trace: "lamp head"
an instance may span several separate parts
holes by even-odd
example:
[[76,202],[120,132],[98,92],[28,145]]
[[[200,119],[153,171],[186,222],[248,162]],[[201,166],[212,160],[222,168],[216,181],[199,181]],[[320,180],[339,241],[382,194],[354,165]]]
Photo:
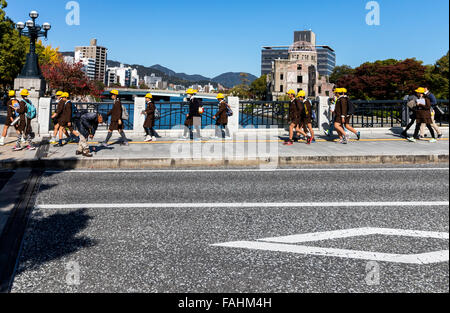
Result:
[[29,14],[30,18],[35,19],[39,17],[39,13],[38,12],[33,10],[33,12],[32,10]]

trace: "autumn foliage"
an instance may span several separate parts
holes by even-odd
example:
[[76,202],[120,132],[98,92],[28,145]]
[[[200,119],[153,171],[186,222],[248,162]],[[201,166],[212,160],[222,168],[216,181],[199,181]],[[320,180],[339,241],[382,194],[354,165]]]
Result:
[[41,66],[42,73],[50,88],[54,90],[59,90],[68,92],[72,95],[83,96],[90,95],[94,97],[100,97],[101,92],[95,82],[89,80],[85,73],[82,71],[83,65],[80,63],[71,64],[63,61],[58,63],[50,63]]

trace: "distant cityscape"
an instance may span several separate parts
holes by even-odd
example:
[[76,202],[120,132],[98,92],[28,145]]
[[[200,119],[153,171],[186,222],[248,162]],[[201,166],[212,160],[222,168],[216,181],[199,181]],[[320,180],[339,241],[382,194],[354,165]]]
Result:
[[[267,46],[262,48],[261,57],[261,75],[267,75],[267,81],[270,97],[275,100],[282,96],[289,89],[308,91],[309,96],[330,95],[333,86],[328,80],[336,65],[336,53],[329,45],[316,45],[316,34],[311,30],[305,31],[294,31],[294,43],[289,46]],[[196,75],[191,75],[203,81],[205,84],[193,83],[191,85],[171,83],[161,75],[161,66],[152,73],[139,76],[139,68],[118,63],[118,66],[108,66],[108,49],[98,45],[97,39],[92,39],[89,46],[79,46],[74,48],[74,53],[65,53],[64,58],[67,63],[82,63],[84,71],[89,79],[104,82],[106,87],[113,87],[134,88],[154,90],[170,90],[179,91],[192,88],[204,93],[213,93],[226,90],[232,87],[216,82],[205,82],[211,79]],[[239,79],[235,77],[230,83],[239,84]],[[256,77],[251,76],[247,81],[252,82]],[[236,75],[237,73],[227,73]]]

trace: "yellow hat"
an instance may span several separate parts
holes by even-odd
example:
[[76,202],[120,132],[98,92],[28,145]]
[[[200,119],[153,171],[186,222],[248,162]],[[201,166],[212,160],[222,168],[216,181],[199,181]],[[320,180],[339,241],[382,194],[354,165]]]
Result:
[[145,97],[145,98],[149,98],[152,99],[153,97],[151,93],[147,93]]
[[117,90],[112,90],[111,89],[110,94],[117,95],[118,96],[119,95],[119,91]]
[[63,93],[62,91],[58,91],[56,92],[56,96],[57,96],[61,97]]
[[29,96],[29,93],[27,89],[23,89],[20,93],[21,96]]
[[8,94],[9,96],[10,97],[16,96],[15,95],[15,91],[14,90],[10,90]]
[[287,91],[287,94],[290,95],[294,95],[295,97],[296,93],[293,89],[291,89]]
[[216,98],[219,99],[223,99],[226,97],[221,93],[219,93]]
[[69,98],[69,93],[65,92],[63,92],[61,96],[63,98]]
[[346,88],[341,88],[340,91],[340,93],[347,93],[348,92]]
[[333,92],[336,93],[341,93],[341,88],[335,88]]
[[198,93],[198,91],[191,88],[189,88],[186,92],[186,94],[192,94],[190,95]]
[[304,90],[300,90],[297,95],[297,97],[305,97],[306,96],[306,92]]
[[416,90],[414,91],[417,93],[424,94],[425,92],[425,88],[421,87],[420,87]]

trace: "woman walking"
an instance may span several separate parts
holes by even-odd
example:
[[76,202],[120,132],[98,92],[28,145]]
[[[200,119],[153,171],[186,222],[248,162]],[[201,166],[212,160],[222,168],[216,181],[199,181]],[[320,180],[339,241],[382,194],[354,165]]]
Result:
[[431,134],[432,138],[429,143],[433,143],[437,142],[434,130],[431,125],[432,124],[431,107],[431,102],[429,98],[425,96],[425,89],[421,87],[416,90],[418,98],[417,102],[416,119],[416,127],[413,139],[412,137],[407,139],[411,142],[415,142],[418,138],[420,130],[422,124],[426,124],[427,127]]

